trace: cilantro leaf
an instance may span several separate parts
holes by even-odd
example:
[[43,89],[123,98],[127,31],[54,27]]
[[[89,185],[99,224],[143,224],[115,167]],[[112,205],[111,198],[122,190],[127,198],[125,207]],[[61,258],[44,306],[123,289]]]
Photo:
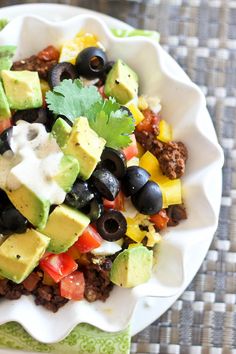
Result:
[[132,117],[128,115],[126,111],[120,109],[120,105],[113,99],[110,99],[103,102],[95,104],[87,115],[89,122],[90,126],[99,136],[103,137],[106,141],[106,146],[111,147],[116,149],[126,147],[131,143],[131,138],[128,136],[133,133],[134,129],[134,121]]
[[53,91],[47,92],[46,97],[46,101],[50,110],[56,115],[64,115],[73,122],[77,117],[82,116],[87,116],[87,112],[91,108],[93,104],[100,102],[102,99],[95,86],[91,86],[87,87],[83,87],[82,82],[78,79],[74,80],[68,79],[70,80],[63,80],[58,86],[54,87]]

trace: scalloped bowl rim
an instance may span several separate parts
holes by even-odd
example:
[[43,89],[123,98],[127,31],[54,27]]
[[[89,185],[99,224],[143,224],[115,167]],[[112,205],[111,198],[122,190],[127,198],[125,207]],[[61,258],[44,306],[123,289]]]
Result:
[[[85,302],[81,305],[72,302],[63,307],[57,314],[52,314],[42,308],[36,307],[30,297],[23,297],[19,300],[11,302],[6,300],[0,303],[1,315],[0,324],[12,321],[17,321],[37,340],[47,343],[58,341],[62,339],[80,322],[87,322],[107,331],[113,332],[125,328],[132,318],[138,299],[145,296],[152,296],[171,297],[182,291],[189,284],[189,276],[184,276],[188,271],[186,267],[192,255],[191,250],[200,244],[206,235],[209,235],[201,252],[205,255],[213,236],[217,224],[220,202],[221,186],[218,186],[219,193],[216,198],[209,194],[213,174],[216,170],[221,175],[220,171],[223,164],[222,148],[218,145],[216,135],[211,120],[207,113],[205,99],[201,91],[187,76],[183,71],[164,51],[159,44],[154,42],[150,39],[142,37],[118,38],[114,37],[104,22],[93,15],[87,15],[83,14],[61,22],[52,22],[37,16],[21,16],[10,22],[0,34],[0,44],[4,42],[4,36],[20,23],[24,24],[31,21],[50,28],[55,31],[73,24],[93,24],[104,37],[114,50],[125,44],[130,45],[128,51],[135,51],[138,46],[147,49],[152,53],[150,60],[154,60],[153,65],[158,62],[160,73],[160,81],[164,78],[167,82],[171,82],[171,87],[175,89],[180,98],[182,92],[186,92],[193,101],[194,109],[194,114],[176,127],[181,126],[198,139],[210,151],[209,156],[205,156],[203,161],[199,162],[201,168],[186,176],[184,180],[184,186],[191,189],[197,195],[202,192],[202,202],[207,213],[209,220],[204,219],[202,225],[197,225],[195,231],[191,232],[193,241],[188,245],[188,222],[184,223],[174,231],[170,230],[166,233],[158,254],[159,264],[164,261],[162,254],[166,255],[165,250],[172,253],[177,260],[173,267],[167,270],[171,273],[176,266],[180,274],[178,281],[171,284],[158,282],[155,277],[151,282],[132,289],[124,289],[116,288],[114,299],[108,299],[106,307],[99,302],[92,305]],[[125,312],[119,311],[119,296],[126,297],[130,300],[124,304],[128,306]],[[64,319],[66,315],[67,320],[55,330],[55,326],[59,319]],[[186,241],[187,247],[183,253],[182,238]],[[22,316],[26,307],[30,316]],[[43,329],[42,325],[46,326],[46,330],[38,331],[38,327]],[[201,233],[200,238],[193,238],[197,233]],[[169,69],[172,64],[174,69],[171,73]],[[198,262],[196,271],[201,264]],[[185,255],[187,249],[191,252]],[[160,84],[155,80],[156,86]],[[183,110],[183,114],[189,115],[187,113]],[[180,110],[186,108],[181,106]],[[116,309],[115,313],[112,305]]]

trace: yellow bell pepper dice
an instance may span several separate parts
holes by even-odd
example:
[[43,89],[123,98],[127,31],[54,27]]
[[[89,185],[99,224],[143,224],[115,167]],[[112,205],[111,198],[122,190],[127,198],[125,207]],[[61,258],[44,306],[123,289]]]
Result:
[[148,104],[147,101],[144,96],[139,96],[138,99],[138,106],[139,110],[144,110],[148,108]]
[[86,33],[82,32],[77,34],[75,38],[71,40],[65,41],[61,48],[60,56],[59,58],[59,62],[69,62],[73,64],[75,64],[76,59],[79,53],[80,52],[84,49],[92,46],[99,47],[99,43],[97,37],[90,33]]
[[181,181],[180,179],[176,179],[174,180],[170,180],[167,182],[163,184],[160,184],[160,186],[163,196],[163,208],[167,208],[170,205],[178,204],[182,204],[182,194]]
[[140,159],[140,161],[139,166],[143,168],[149,172],[151,176],[156,173],[156,172],[158,168],[158,162],[157,158],[151,153],[152,152],[146,151]]
[[132,103],[128,105],[127,106],[128,110],[129,109],[133,116],[135,121],[135,125],[138,125],[144,118],[144,117],[143,113],[139,110],[137,106]]
[[158,134],[157,139],[163,142],[168,142],[172,140],[173,138],[172,129],[171,125],[168,124],[165,120],[161,120],[159,124],[159,136]]
[[161,184],[169,182],[170,180],[168,177],[164,176],[161,170],[159,163],[157,159],[151,152],[147,151],[140,159],[140,161],[139,166],[145,169],[149,172],[151,176],[150,179],[155,182],[159,184]]
[[128,249],[136,247],[141,245],[141,243],[131,243],[130,245],[129,243]]
[[134,241],[138,243],[141,243],[144,238],[146,234],[146,232],[145,231],[141,231],[138,224],[136,219],[127,218],[127,228],[126,235]]

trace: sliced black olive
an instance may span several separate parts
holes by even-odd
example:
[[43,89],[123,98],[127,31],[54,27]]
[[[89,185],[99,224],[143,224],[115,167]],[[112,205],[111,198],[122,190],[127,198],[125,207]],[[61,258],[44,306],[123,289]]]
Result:
[[0,212],[7,208],[11,206],[13,206],[8,197],[6,193],[1,188],[0,190]]
[[126,159],[124,154],[121,150],[117,150],[109,147],[106,147],[103,151],[101,158],[100,166],[107,169],[119,179],[123,177],[126,173],[127,167]]
[[138,192],[148,181],[150,177],[150,174],[144,169],[140,167],[136,166],[131,166],[127,168],[127,172],[122,180],[122,188],[126,197],[131,196]]
[[49,85],[51,88],[52,89],[56,86],[58,86],[61,82],[62,81],[66,79],[70,79],[74,80],[74,79],[78,78],[78,74],[76,70],[74,65],[68,62],[61,62],[63,63],[56,64],[49,72],[48,77],[48,81]]
[[75,208],[80,209],[84,207],[86,205],[94,198],[94,194],[90,189],[87,182],[82,181],[80,180],[76,180],[70,192],[66,195],[64,203],[68,205]]
[[154,182],[150,181],[148,181],[136,194],[131,197],[132,202],[133,204],[139,212],[145,215],[152,215],[157,213],[162,209],[163,201],[162,193],[160,188],[158,184]]
[[79,53],[77,58],[76,61],[76,67],[78,74],[84,77],[89,79],[96,78],[102,75],[105,69],[106,64],[107,62],[107,58],[106,54],[102,49],[95,47],[88,47],[83,50]]
[[9,127],[0,134],[0,154],[2,154],[8,150],[11,150],[10,145],[10,141],[12,133],[12,127]]
[[124,236],[126,232],[127,228],[127,223],[125,218],[121,212],[112,209],[107,211],[98,219],[97,224],[97,229],[102,238],[110,242],[118,240]]
[[104,71],[107,75],[112,68],[115,63],[114,61],[109,61],[105,64]]
[[48,122],[48,117],[47,110],[44,108],[35,108],[37,109],[20,110],[16,111],[13,116],[12,118],[13,124],[16,124],[19,120],[23,120],[28,122],[29,123],[40,123],[44,125],[46,125]]
[[81,211],[82,212],[88,216],[91,222],[96,221],[102,214],[104,210],[103,204],[102,201],[97,199],[98,198],[93,198],[84,208],[80,209]]
[[133,117],[133,116],[130,110],[125,106],[120,106],[120,108],[121,110],[126,112],[128,115],[129,116]]
[[24,233],[27,229],[28,222],[26,218],[16,209],[13,207],[11,207],[4,210],[1,215],[1,219],[2,225],[6,228],[4,229],[10,230],[13,232],[20,233]]
[[115,198],[119,192],[120,188],[120,184],[117,178],[108,170],[104,168],[102,168],[94,171],[91,177],[93,183],[95,187],[102,196],[107,199],[111,201],[115,199]]

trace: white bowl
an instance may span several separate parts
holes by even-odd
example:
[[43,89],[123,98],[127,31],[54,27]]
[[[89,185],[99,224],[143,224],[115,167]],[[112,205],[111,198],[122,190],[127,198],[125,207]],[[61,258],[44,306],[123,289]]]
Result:
[[14,19],[0,34],[0,45],[17,45],[16,59],[21,59],[36,53],[43,48],[51,44],[56,46],[61,44],[65,39],[69,39],[82,29],[96,34],[106,49],[109,59],[121,58],[131,66],[139,75],[141,86],[141,93],[160,96],[163,109],[161,114],[173,127],[175,140],[183,141],[187,146],[189,153],[186,172],[183,182],[183,195],[189,218],[174,228],[168,228],[160,245],[157,260],[157,265],[149,282],[132,289],[123,289],[115,286],[108,300],[104,303],[98,301],[91,304],[85,301],[75,302],[70,302],[55,314],[35,305],[32,297],[23,296],[20,300],[14,301],[2,300],[0,304],[1,319],[0,324],[13,320],[19,322],[37,340],[47,343],[59,341],[67,335],[76,324],[83,322],[87,322],[107,331],[117,331],[126,327],[130,320],[138,300],[143,296],[167,297],[179,294],[187,286],[199,267],[208,248],[217,225],[221,192],[221,169],[223,162],[222,151],[217,142],[216,136],[210,118],[206,112],[204,97],[199,89],[195,86],[178,66],[163,50],[158,44],[147,38],[137,37],[121,39],[113,36],[107,26],[95,16],[87,15],[81,15],[63,22],[50,22],[36,16],[25,16]]

